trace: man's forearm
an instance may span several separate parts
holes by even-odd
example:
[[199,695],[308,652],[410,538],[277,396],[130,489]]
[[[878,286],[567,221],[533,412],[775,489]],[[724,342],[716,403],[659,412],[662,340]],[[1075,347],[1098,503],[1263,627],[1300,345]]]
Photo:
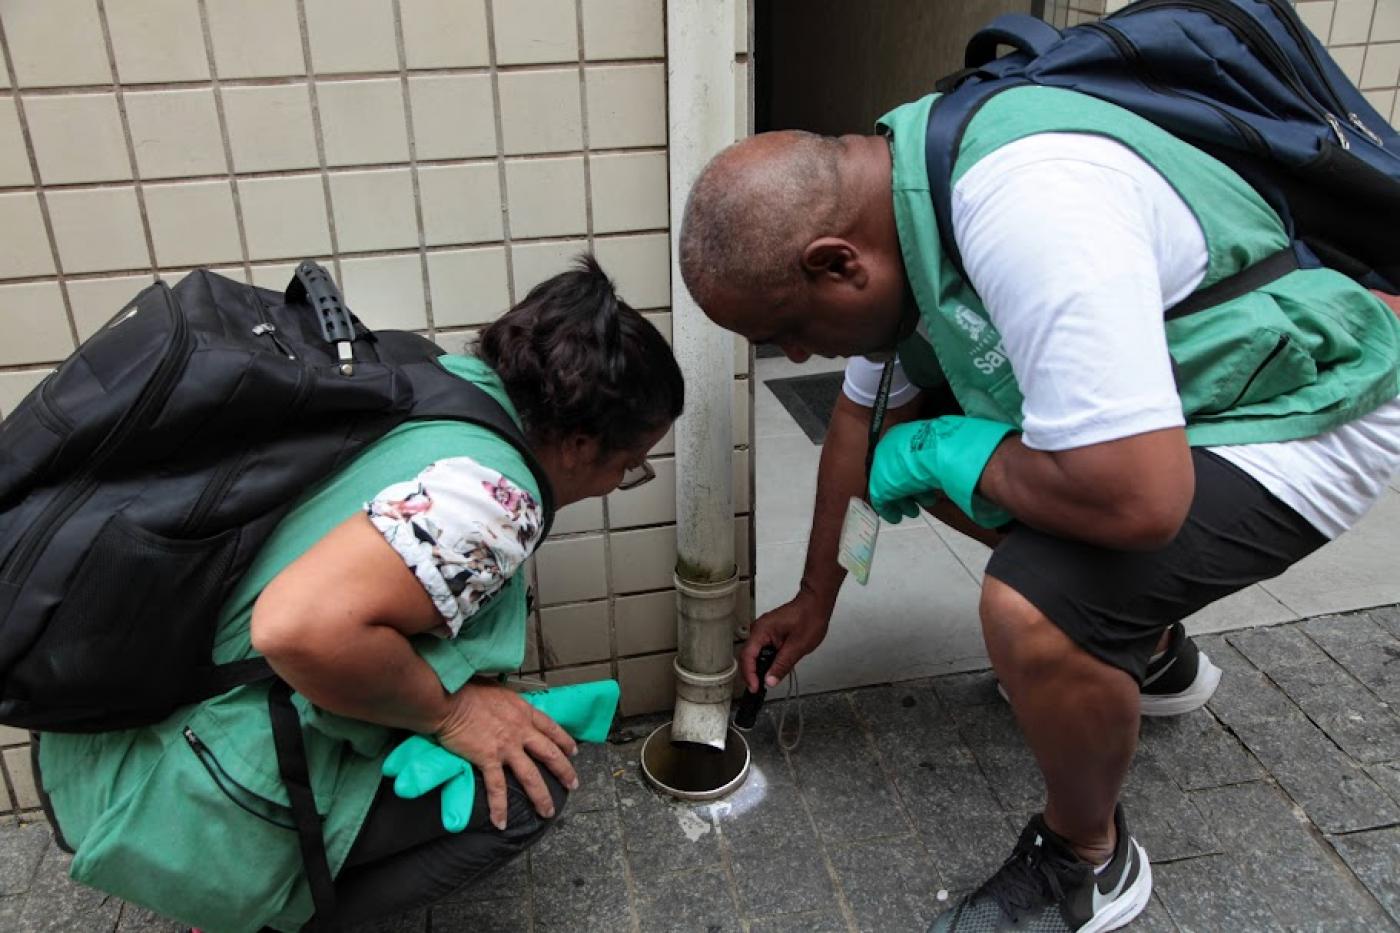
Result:
[[[859,405],[842,394],[838,398],[831,417],[821,455],[811,529],[801,588],[811,595],[829,617],[847,572],[837,562],[840,533],[848,502],[851,498],[864,495],[866,486],[865,456],[872,409]],[[918,403],[914,402],[886,411],[885,428],[911,420],[918,415]]]

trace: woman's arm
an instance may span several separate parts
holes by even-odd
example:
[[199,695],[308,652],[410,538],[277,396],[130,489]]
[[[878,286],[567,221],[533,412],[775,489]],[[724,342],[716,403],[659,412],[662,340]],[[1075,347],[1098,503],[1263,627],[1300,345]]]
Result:
[[430,666],[414,651],[408,637],[440,627],[444,620],[420,582],[365,514],[348,518],[274,578],[255,603],[252,619],[253,647],[266,657],[278,675],[317,706],[344,716],[439,737],[445,746],[476,764],[485,778],[493,823],[502,826],[506,813],[504,766],[510,766],[543,816],[553,815],[552,801],[532,758],[543,762],[568,787],[576,786],[576,776],[566,756],[576,753],[576,743],[555,723],[505,688],[474,684],[448,695]]

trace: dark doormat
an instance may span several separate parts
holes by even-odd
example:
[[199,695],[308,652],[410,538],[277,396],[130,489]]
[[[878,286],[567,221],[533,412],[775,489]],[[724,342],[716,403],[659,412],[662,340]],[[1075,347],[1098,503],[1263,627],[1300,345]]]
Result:
[[813,443],[820,445],[824,440],[828,423],[844,381],[844,372],[836,371],[822,374],[765,380],[766,384]]

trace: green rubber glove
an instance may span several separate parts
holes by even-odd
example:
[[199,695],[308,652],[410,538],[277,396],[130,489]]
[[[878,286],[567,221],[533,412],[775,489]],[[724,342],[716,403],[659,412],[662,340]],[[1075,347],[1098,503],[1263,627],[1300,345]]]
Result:
[[896,524],[904,517],[917,517],[920,505],[931,505],[940,490],[978,525],[990,528],[997,527],[1012,519],[1009,513],[975,493],[976,486],[991,456],[1006,435],[1017,430],[1014,426],[988,420],[958,416],[946,416],[931,420],[905,423],[890,429],[878,443],[871,472],[869,491],[871,505],[888,522]]
[[[441,786],[441,824],[450,832],[462,832],[470,820],[475,797],[475,775],[469,762],[425,736],[414,735],[401,742],[382,763],[382,774],[394,778],[394,793],[405,800],[420,797]],[[523,699],[556,721],[576,740],[601,743],[609,732],[621,690],[615,680],[603,680],[520,694]]]

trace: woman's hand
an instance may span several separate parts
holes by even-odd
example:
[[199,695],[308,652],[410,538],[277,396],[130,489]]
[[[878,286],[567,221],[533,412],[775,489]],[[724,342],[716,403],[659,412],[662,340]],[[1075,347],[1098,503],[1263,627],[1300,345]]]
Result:
[[508,688],[470,682],[454,694],[449,714],[437,729],[437,738],[443,746],[473,763],[482,773],[486,787],[491,822],[498,830],[506,827],[507,801],[505,766],[511,769],[541,816],[551,818],[554,814],[553,799],[537,765],[542,762],[570,791],[578,788],[578,780],[569,758],[578,752],[576,743],[553,719],[533,707]]

